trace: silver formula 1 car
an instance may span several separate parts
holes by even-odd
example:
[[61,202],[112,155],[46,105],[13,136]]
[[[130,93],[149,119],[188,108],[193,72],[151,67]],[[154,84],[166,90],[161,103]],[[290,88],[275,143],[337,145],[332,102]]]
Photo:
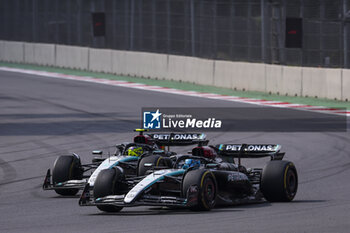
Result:
[[154,164],[156,166],[168,166],[168,157],[177,153],[170,151],[170,146],[183,146],[201,143],[202,144],[208,143],[204,134],[193,133],[183,133],[177,134],[173,133],[155,134],[148,134],[144,135],[144,129],[137,129],[139,135],[135,136],[133,142],[120,144],[116,146],[117,150],[113,155],[106,158],[102,157],[102,151],[94,151],[93,155],[100,155],[101,157],[94,157],[91,164],[82,164],[80,158],[77,154],[59,156],[56,160],[53,167],[52,174],[50,169],[48,169],[43,185],[43,190],[52,190],[61,195],[75,195],[79,190],[84,188],[88,184],[92,188],[98,175],[105,169],[117,169],[122,170],[125,177],[130,178],[144,175],[149,168],[144,166],[140,161]]
[[[284,153],[280,152],[281,145],[274,145],[221,144],[216,146],[199,146],[193,149],[191,154],[185,155],[175,155],[171,157],[171,168],[165,167],[157,167],[150,163],[143,163],[143,166],[150,168],[144,177],[127,178],[118,168],[101,171],[96,180],[94,190],[94,196],[91,197],[89,184],[87,184],[79,200],[79,206],[96,206],[101,210],[111,212],[119,211],[123,208],[142,205],[149,206],[170,206],[185,207],[196,210],[209,210],[218,205],[227,205],[266,201],[292,201],[296,194],[298,185],[297,170],[292,162],[283,161]],[[270,157],[271,159],[264,168],[246,168],[240,164],[242,158],[259,158],[261,157]],[[237,158],[238,164],[234,163]]]

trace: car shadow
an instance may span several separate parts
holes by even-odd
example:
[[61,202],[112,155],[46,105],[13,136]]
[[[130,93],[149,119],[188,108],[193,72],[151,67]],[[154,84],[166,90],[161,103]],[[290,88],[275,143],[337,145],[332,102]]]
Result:
[[217,207],[221,209],[234,208],[240,208],[242,212],[243,211],[242,209],[259,208],[271,206],[271,203],[266,201],[260,201],[262,202],[257,202],[247,203],[237,204],[229,206],[219,206]]
[[316,203],[329,202],[329,200],[293,200],[292,203]]
[[69,195],[65,196],[59,195],[51,198],[63,199],[67,199],[68,197],[68,199],[72,198],[75,199],[79,199],[80,197],[80,195]]
[[186,208],[178,208],[158,207],[154,207],[146,209],[136,211],[124,209],[120,212],[114,213],[110,213],[104,212],[89,214],[92,216],[109,216],[113,215],[120,216],[138,216],[159,215],[184,215],[189,214],[187,215],[210,214],[224,212],[239,212],[244,210],[242,210],[234,209],[231,205],[231,208],[215,208],[210,211],[192,211]]
[[[163,207],[151,207],[146,209],[138,210],[129,210],[126,208],[119,212],[113,213],[101,212],[90,214],[88,215],[93,216],[136,216],[159,215],[191,215],[221,213],[228,212],[226,213],[241,212],[245,210],[245,209],[260,208],[268,207],[272,205],[270,202],[265,201],[265,202],[252,203],[240,204],[228,206],[218,206],[210,211],[192,211],[186,208],[180,208],[182,207],[177,208]],[[296,200],[289,203],[317,203],[328,202],[328,200]],[[284,202],[279,202],[282,203]]]

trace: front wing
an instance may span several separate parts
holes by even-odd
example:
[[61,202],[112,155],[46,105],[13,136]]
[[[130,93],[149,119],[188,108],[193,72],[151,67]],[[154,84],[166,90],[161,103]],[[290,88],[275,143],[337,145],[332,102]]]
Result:
[[124,200],[126,194],[120,195],[111,195],[94,199],[90,194],[90,187],[87,183],[81,195],[79,202],[79,206],[94,206],[111,205],[121,207],[147,206],[152,206],[183,207],[189,207],[197,205],[198,199],[198,188],[189,189],[185,198],[181,197],[171,196],[161,196],[144,194],[142,195],[134,201],[130,203],[125,203]]
[[84,189],[84,188],[87,183],[87,179],[77,180],[69,180],[67,181],[54,184],[52,183],[51,178],[51,173],[49,168],[46,175],[46,176],[44,180],[43,187],[42,185],[43,190],[48,190],[67,189]]

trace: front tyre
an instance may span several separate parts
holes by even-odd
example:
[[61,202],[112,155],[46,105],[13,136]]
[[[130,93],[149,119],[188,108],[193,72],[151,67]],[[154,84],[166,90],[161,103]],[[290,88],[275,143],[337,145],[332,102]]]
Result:
[[197,201],[198,199],[197,204],[189,208],[192,210],[205,210],[207,211],[215,207],[217,194],[217,185],[215,177],[213,173],[208,170],[202,169],[193,170],[188,172],[185,176],[183,182],[182,190],[182,194],[185,198],[190,188],[196,186],[198,191]]
[[[56,160],[54,164],[52,175],[52,179],[54,184],[55,184],[75,179],[82,179],[83,174],[83,170],[82,168],[80,159],[77,157],[72,155],[69,155],[65,156],[59,156]],[[79,190],[80,189],[55,189],[55,193],[65,196],[75,195]]]
[[[101,197],[105,197],[105,196],[118,194],[118,190],[122,187],[120,187],[120,182],[119,182],[122,178],[123,175],[121,171],[116,167],[114,168],[101,170],[96,179],[94,183],[93,194],[95,199]],[[102,211],[107,212],[119,212],[124,207],[120,207],[111,205],[97,205],[97,208]]]
[[262,194],[264,195],[265,199],[271,202],[288,202],[293,200],[297,192],[298,184],[298,178],[297,171],[293,163],[289,161],[270,161],[263,170],[261,180],[261,186],[260,186]]

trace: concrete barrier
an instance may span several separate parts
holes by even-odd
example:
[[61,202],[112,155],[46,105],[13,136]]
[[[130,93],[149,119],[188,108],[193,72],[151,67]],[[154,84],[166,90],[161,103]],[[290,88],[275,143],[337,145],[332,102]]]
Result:
[[167,55],[159,54],[146,53],[142,52],[120,51],[112,51],[112,61],[113,65],[112,70],[113,74],[124,75],[151,78],[165,79],[167,74]]
[[162,79],[166,79],[167,75],[167,65],[168,55],[162,54],[143,53],[143,56],[139,58],[142,58],[139,64],[139,73],[141,77],[152,78]]
[[340,100],[341,98],[341,69],[333,69],[317,68],[303,67],[302,84],[302,95],[305,96],[321,98],[335,99]]
[[1,40],[0,41],[0,61],[3,61],[4,59],[4,44],[5,42]]
[[126,72],[127,75],[135,77],[139,76],[140,72],[139,73],[140,68],[139,66],[143,56],[143,53],[136,54],[136,53],[128,51],[125,51],[124,59]]
[[302,74],[301,67],[291,67],[278,65],[274,65],[266,64],[266,92],[276,94],[292,96],[301,96]]
[[120,51],[112,51],[112,60],[113,66],[112,72],[115,74],[133,76],[148,78],[166,79],[167,73],[167,55],[161,54],[155,54],[142,52]]
[[141,52],[123,51],[112,51],[113,73],[121,75],[125,75],[132,76],[148,78],[164,78],[166,74],[166,55]]
[[214,61],[210,60],[193,57],[179,56],[173,55],[169,55],[168,60],[167,78],[166,79],[185,82],[194,83],[202,85],[214,85],[213,79],[214,71],[213,69],[214,65]]
[[24,43],[22,42],[4,41],[3,44],[3,52],[2,57],[3,61],[10,62],[14,62],[23,63],[24,61]]
[[302,68],[300,67],[295,67],[283,66],[282,71],[282,73],[281,84],[279,85],[280,93],[284,95],[293,96],[301,96],[302,94]]
[[231,69],[235,70],[235,73],[232,80],[232,89],[237,88],[235,89],[240,90],[257,91],[266,92],[266,85],[265,66],[264,64],[252,63],[236,62],[232,62],[231,67]]
[[179,80],[183,81],[186,71],[186,61],[187,61],[186,57],[182,56],[173,55],[169,55],[168,70],[168,80],[181,81]]
[[96,72],[112,73],[112,50],[104,49],[91,49],[93,48],[89,49],[89,70]]
[[47,44],[35,43],[34,46],[34,64],[42,65],[55,66],[56,63],[55,58],[55,49],[56,45],[52,44]]
[[342,69],[324,69],[324,70],[326,77],[326,83],[322,84],[325,85],[327,89],[326,96],[322,97],[324,98],[337,100],[341,100],[342,98]]
[[278,65],[274,65],[266,64],[265,67],[266,88],[266,92],[275,94],[279,94],[283,95],[285,94],[283,90],[282,91],[283,75],[283,66]]
[[26,43],[28,42],[24,43],[24,59],[25,63],[31,64],[35,64],[35,44],[33,43]]
[[348,69],[343,69],[342,72],[342,100],[345,101],[350,101],[350,70]]
[[198,61],[198,58],[192,57],[183,56],[182,58],[184,62],[183,71],[183,75],[180,80],[184,82],[186,82],[198,84],[197,82],[201,72],[200,68],[200,61]]
[[235,70],[232,70],[232,65],[231,67],[232,62],[226,61],[215,61],[214,81],[214,86],[218,87],[229,88],[229,89],[232,88],[232,80],[234,76],[235,72]]
[[112,72],[113,74],[122,75],[128,75],[128,73],[126,61],[125,57],[126,55],[126,51],[124,51],[112,50]]
[[[148,69],[152,69],[152,63],[151,59],[152,59],[149,53],[139,52],[135,52],[127,51],[126,50],[124,60],[125,58],[126,71],[128,75],[136,77],[152,77],[149,74],[150,73]],[[157,78],[155,77],[153,77],[153,78]]]
[[198,58],[194,58],[193,63],[193,65],[190,64],[192,63],[186,64],[191,66],[187,68],[190,69],[191,69],[191,71],[195,72],[194,77],[195,77],[194,82],[201,85],[213,85],[214,83],[214,60],[202,59]]
[[67,46],[65,45],[57,45],[56,48],[56,66],[60,67],[76,69],[85,70],[89,69],[88,68],[88,50],[90,50],[86,47]]
[[124,54],[123,59],[124,67],[126,75],[137,77],[150,78],[159,78],[153,73],[155,70],[154,63],[152,54],[151,53],[139,52],[125,51]]
[[325,75],[322,74],[323,69],[307,67],[303,67],[302,70],[302,96],[309,97],[321,97],[326,96],[326,88],[324,84],[326,80],[325,79]]
[[138,52],[109,50],[60,45],[16,42],[10,41],[0,41],[0,61],[13,62],[63,67],[124,75],[171,80],[242,90],[278,93],[282,95],[305,96],[342,100],[350,100],[350,69],[335,69],[300,67],[292,67],[255,63],[220,61],[210,60],[193,57]]

